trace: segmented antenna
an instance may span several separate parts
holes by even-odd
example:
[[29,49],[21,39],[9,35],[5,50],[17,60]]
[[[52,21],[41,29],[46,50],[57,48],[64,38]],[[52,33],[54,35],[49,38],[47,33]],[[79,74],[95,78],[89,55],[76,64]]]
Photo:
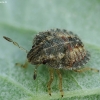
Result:
[[18,43],[9,38],[5,36],[3,36],[3,38],[10,42],[12,42],[15,46],[19,47],[19,48],[27,53],[28,53],[28,51],[22,47],[21,46],[20,47]]

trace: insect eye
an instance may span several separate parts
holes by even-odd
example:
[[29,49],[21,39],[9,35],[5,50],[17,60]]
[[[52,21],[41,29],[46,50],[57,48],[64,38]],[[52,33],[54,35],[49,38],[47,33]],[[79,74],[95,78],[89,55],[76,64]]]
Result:
[[34,46],[33,44],[32,48],[36,47]]

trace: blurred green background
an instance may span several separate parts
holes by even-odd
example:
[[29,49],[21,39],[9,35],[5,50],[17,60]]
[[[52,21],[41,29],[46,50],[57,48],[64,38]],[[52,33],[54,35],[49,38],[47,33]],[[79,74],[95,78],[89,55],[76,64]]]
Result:
[[[38,32],[56,28],[65,29],[72,31],[80,37],[85,44],[85,46],[91,54],[91,58],[90,62],[86,65],[95,68],[100,69],[100,1],[98,0],[47,0],[39,0],[41,1],[33,0],[15,0],[0,0],[0,100],[48,100],[61,99],[60,94],[58,88],[58,79],[56,73],[55,75],[55,79],[53,84],[52,85],[52,96],[50,97],[47,92],[47,88],[46,85],[49,77],[48,68],[47,66],[43,66],[39,67],[38,72],[38,77],[36,81],[32,79],[34,67],[31,64],[27,69],[23,69],[14,65],[17,62],[23,63],[26,58],[26,54],[25,53],[6,41],[2,38],[4,35],[9,37],[16,41],[28,50],[30,50],[32,43],[34,37]],[[62,71],[63,75],[63,87],[65,94],[63,100],[95,100],[93,99],[98,100],[100,99],[100,73],[96,73],[89,71],[82,73],[76,73],[72,71]]]

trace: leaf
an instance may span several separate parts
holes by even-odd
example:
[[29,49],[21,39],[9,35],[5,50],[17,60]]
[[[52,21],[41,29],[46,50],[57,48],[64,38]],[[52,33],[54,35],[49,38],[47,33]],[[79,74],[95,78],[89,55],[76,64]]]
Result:
[[8,42],[3,39],[3,35],[9,37],[25,48],[29,51],[32,45],[32,42],[34,37],[39,31],[44,30],[42,31],[47,30],[53,28],[64,28],[70,31],[72,31],[78,34],[84,42],[87,50],[90,51],[91,55],[91,59],[87,65],[86,66],[92,67],[100,70],[99,65],[100,67],[100,38],[99,40],[100,34],[100,19],[99,21],[100,15],[100,8],[99,4],[100,4],[99,0],[92,1],[80,0],[82,1],[76,0],[49,0],[51,1],[44,0],[38,1],[32,0],[28,1],[22,0],[12,1],[14,0],[10,0],[5,4],[0,3],[0,10],[3,9],[0,12],[0,100],[55,100],[53,99],[58,100],[58,99],[65,100],[87,100],[85,99],[91,100],[100,99],[100,73],[92,72],[93,71],[88,71],[81,73],[77,73],[73,71],[68,71],[60,70],[62,71],[63,81],[64,97],[62,99],[60,96],[58,85],[59,79],[58,81],[58,77],[55,72],[55,75],[54,80],[52,86],[52,94],[51,98],[48,94],[47,89],[47,83],[49,79],[49,75],[48,66],[45,66],[41,65],[38,69],[37,79],[33,80],[34,65],[29,64],[28,68],[24,69],[15,65],[16,62],[23,63],[26,59],[26,53],[20,50],[12,44]]

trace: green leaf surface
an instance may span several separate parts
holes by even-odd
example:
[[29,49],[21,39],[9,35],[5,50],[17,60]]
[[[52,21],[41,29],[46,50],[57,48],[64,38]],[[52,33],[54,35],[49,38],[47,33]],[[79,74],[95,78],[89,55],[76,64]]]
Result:
[[91,54],[91,60],[85,65],[87,66],[98,69],[100,70],[100,1],[98,0],[90,0],[92,1],[86,0],[41,0],[40,1],[32,0],[28,1],[22,0],[13,1],[15,0],[10,0],[6,2],[8,3],[0,3],[0,100],[99,100],[100,98],[100,73],[95,72],[91,71],[87,71],[82,73],[77,73],[73,71],[69,71],[61,70],[63,78],[63,83],[64,97],[62,98],[60,97],[60,93],[58,87],[58,82],[59,82],[57,74],[55,72],[54,80],[52,86],[52,96],[49,96],[47,90],[47,83],[49,79],[49,75],[48,66],[45,66],[41,65],[38,69],[38,76],[36,80],[34,81],[33,79],[34,65],[29,64],[28,68],[24,69],[15,65],[16,62],[24,63],[25,60],[27,55],[12,44],[8,42],[3,39],[3,36],[7,36],[18,42],[21,46],[25,47],[28,51],[31,49],[33,39],[36,34],[40,31],[48,30],[53,28],[57,28],[66,29],[75,33],[77,33],[84,43],[86,48]]

